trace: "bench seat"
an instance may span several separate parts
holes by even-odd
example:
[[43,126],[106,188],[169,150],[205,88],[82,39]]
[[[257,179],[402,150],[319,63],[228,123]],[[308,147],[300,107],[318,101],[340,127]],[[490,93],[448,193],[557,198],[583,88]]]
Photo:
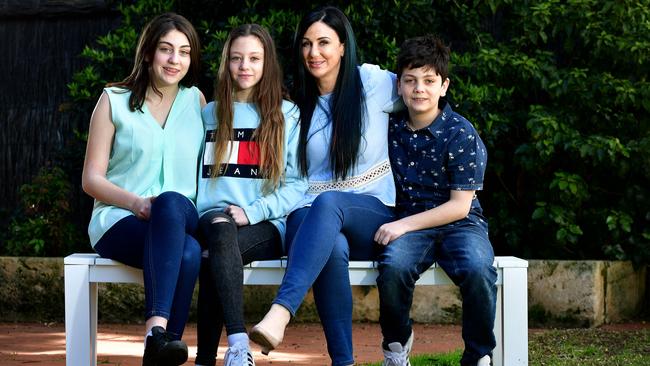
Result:
[[[98,254],[78,253],[64,257],[65,297],[66,360],[66,366],[96,366],[97,312],[98,283],[143,283],[142,271],[113,260],[102,258]],[[497,286],[498,290],[496,319],[494,330],[498,346],[493,350],[493,365],[498,366],[528,365],[527,279],[527,261],[516,257],[504,256],[495,258],[494,264],[498,273]],[[244,285],[280,285],[287,263],[286,258],[278,260],[258,261],[244,266]],[[376,263],[371,261],[350,261],[349,268],[351,285],[374,285],[377,276]],[[453,284],[443,270],[434,264],[420,278],[416,285],[448,285]]]

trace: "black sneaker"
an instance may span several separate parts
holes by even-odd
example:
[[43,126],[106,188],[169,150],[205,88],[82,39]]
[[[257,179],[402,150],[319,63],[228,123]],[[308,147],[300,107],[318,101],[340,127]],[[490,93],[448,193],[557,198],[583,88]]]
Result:
[[155,326],[151,329],[152,335],[146,337],[146,342],[142,366],[176,366],[181,365],[187,361],[188,355],[188,350],[186,344],[180,340],[173,340],[170,335],[161,326]]

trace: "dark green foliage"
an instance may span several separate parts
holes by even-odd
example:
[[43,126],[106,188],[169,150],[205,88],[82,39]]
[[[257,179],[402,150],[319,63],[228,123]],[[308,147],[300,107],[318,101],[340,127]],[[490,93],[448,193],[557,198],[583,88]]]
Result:
[[493,1],[471,8],[460,5],[450,8],[450,18],[461,19],[470,12],[482,19],[499,19],[488,28],[473,22],[465,23],[466,34],[473,34],[465,52],[454,54],[451,91],[458,110],[475,123],[487,143],[490,155],[486,192],[480,194],[489,214],[493,238],[499,252],[539,258],[591,258],[630,259],[638,263],[650,260],[648,221],[650,201],[647,191],[648,136],[648,54],[650,47],[650,5],[641,2],[591,1],[539,1],[523,2]]
[[71,185],[65,172],[57,167],[42,169],[32,183],[23,185],[20,189],[21,203],[21,214],[10,223],[5,252],[10,255],[21,256],[60,256],[70,252],[73,247],[81,242],[81,230],[73,223],[70,202]]
[[[356,32],[362,61],[379,64],[388,69],[394,68],[396,51],[404,39],[426,33],[436,33],[450,44],[453,52],[449,98],[455,109],[475,124],[490,151],[485,189],[479,195],[490,222],[491,235],[497,254],[510,254],[530,258],[603,259],[625,259],[647,264],[650,258],[650,201],[649,192],[650,138],[649,133],[650,89],[648,82],[650,43],[650,5],[645,1],[505,1],[440,2],[391,0],[330,1],[348,13]],[[69,87],[77,112],[88,116],[105,82],[122,79],[130,70],[137,33],[150,17],[165,10],[174,10],[186,16],[197,27],[203,42],[203,79],[199,87],[210,98],[224,40],[232,27],[247,22],[256,22],[266,26],[274,37],[287,77],[297,61],[290,58],[293,33],[300,16],[320,2],[207,1],[164,2],[145,0],[121,6],[123,25],[84,50],[83,55],[93,64],[77,74]]]

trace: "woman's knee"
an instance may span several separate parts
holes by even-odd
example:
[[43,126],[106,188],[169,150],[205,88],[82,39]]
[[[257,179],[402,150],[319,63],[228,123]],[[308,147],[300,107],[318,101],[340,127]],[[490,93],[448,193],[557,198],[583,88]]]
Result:
[[219,230],[220,227],[231,227],[235,229],[237,228],[236,224],[230,216],[223,212],[208,212],[201,216],[199,222],[199,226],[204,235],[209,235]]
[[237,226],[233,219],[228,215],[222,212],[216,212],[214,213],[206,213],[201,218],[199,224],[201,236],[204,248],[207,249],[213,248],[217,246],[226,244],[229,245],[236,239],[238,230]]
[[198,220],[198,213],[188,198],[176,192],[168,191],[160,194],[153,200],[151,208],[151,216],[173,221],[184,222],[194,222],[194,226]]
[[201,265],[201,248],[197,240],[193,237],[186,234],[184,246],[182,254],[182,264],[184,268],[187,268],[198,273],[199,269]]
[[154,206],[160,208],[177,208],[185,206],[186,202],[188,199],[184,196],[177,192],[171,191],[166,191],[157,196],[154,200],[152,204],[152,208]]
[[348,266],[349,263],[350,251],[349,245],[343,234],[339,234],[339,237],[335,240],[335,244],[332,249],[329,260],[328,262],[335,263],[343,265]]
[[333,191],[329,191],[319,194],[312,203],[311,210],[326,209],[337,209],[344,198],[351,193]]

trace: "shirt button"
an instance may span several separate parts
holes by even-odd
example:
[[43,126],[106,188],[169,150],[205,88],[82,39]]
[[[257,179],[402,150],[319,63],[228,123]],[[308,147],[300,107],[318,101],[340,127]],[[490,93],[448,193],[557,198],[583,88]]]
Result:
[[417,138],[417,134],[413,134],[413,138]]
[[410,186],[409,185],[408,190],[412,190],[412,187]]
[[409,165],[412,166],[414,165],[414,162],[410,162]]

